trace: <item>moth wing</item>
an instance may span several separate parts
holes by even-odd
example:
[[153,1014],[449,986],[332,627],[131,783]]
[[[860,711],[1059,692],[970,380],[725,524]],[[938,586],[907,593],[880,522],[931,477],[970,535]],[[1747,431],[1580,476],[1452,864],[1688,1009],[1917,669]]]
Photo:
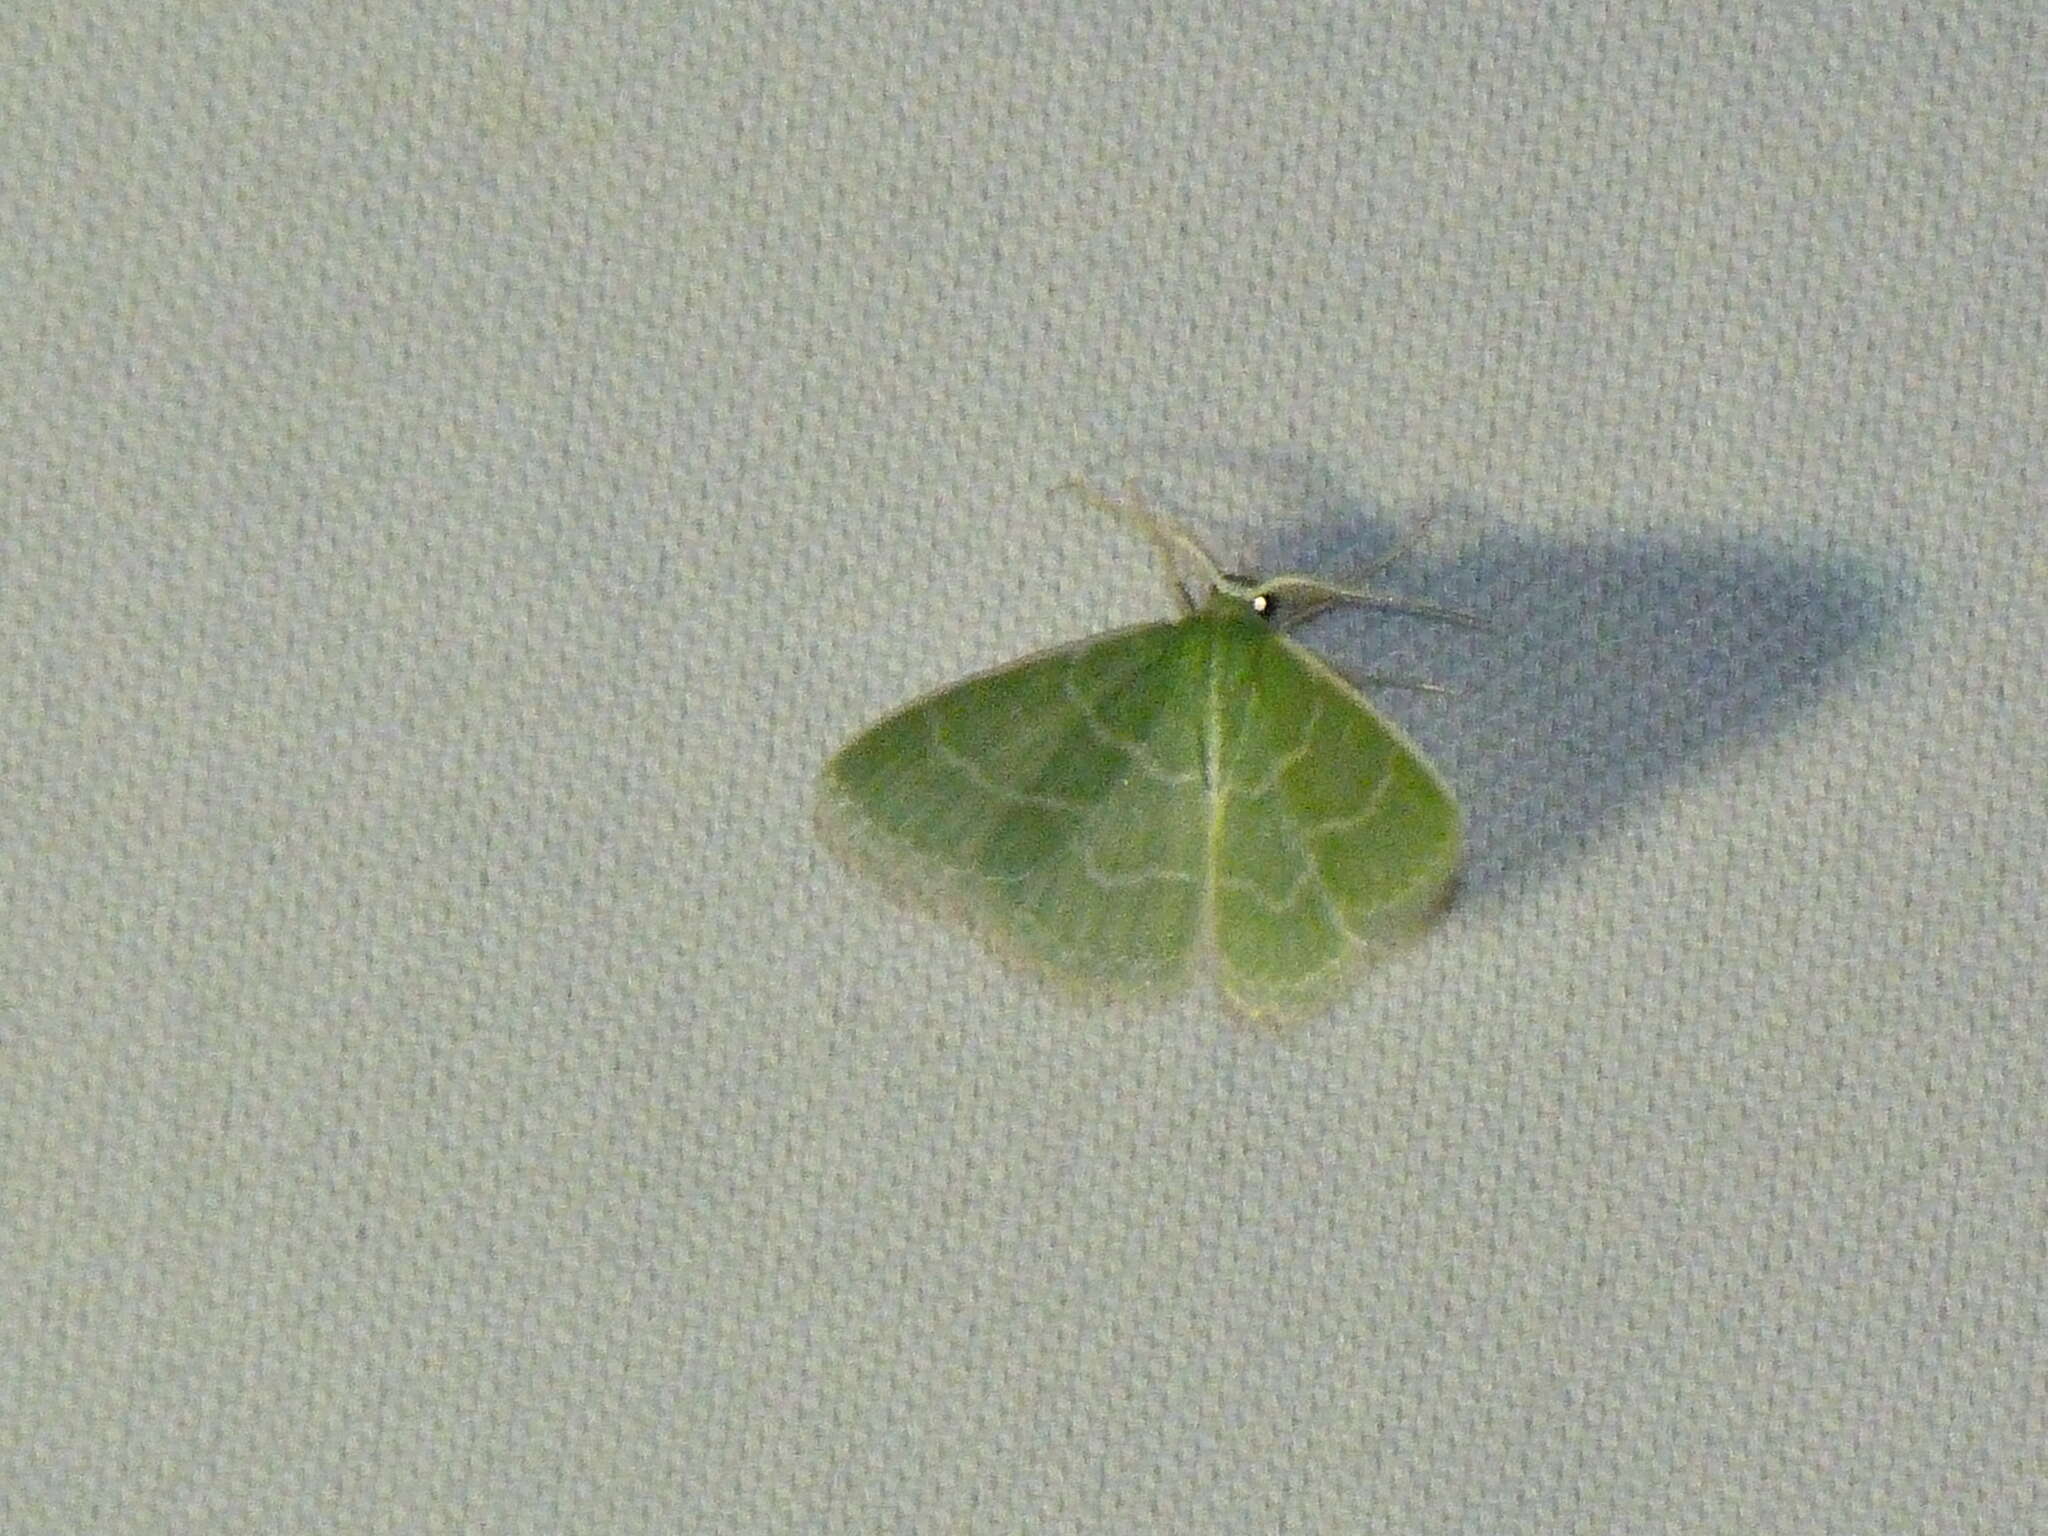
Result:
[[1204,718],[1208,705],[1207,649],[1188,620],[1134,626],[1028,657],[917,699],[855,738],[827,764],[821,807],[838,843],[892,887],[924,906],[965,916],[989,938],[1073,979],[1120,988],[1159,986],[1182,978],[1201,935],[1209,817],[1204,772]]
[[1413,932],[1447,896],[1462,850],[1461,816],[1449,789],[1408,738],[1323,661],[1283,635],[1260,632],[1237,647],[1218,711],[1220,773],[1212,928],[1222,987],[1236,1005],[1255,1016],[1296,1017],[1326,1005],[1349,984],[1359,964]]

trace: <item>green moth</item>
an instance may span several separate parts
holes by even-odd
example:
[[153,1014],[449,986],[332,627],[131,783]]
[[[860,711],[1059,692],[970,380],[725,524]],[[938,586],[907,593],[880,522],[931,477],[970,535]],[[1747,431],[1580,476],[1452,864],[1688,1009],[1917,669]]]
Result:
[[1259,1019],[1297,1018],[1332,1002],[1364,959],[1419,927],[1449,893],[1461,854],[1461,813],[1443,781],[1399,729],[1285,630],[1337,605],[1350,604],[1472,624],[1464,613],[1299,574],[1248,579],[1228,574],[1191,535],[1131,497],[1116,501],[1071,483],[1090,503],[1135,522],[1159,550],[1182,613],[1041,652],[917,699],[852,740],[826,765],[820,810],[830,833],[898,891],[966,917],[993,941],[1078,984],[1127,992],[1181,984],[1199,955],[1210,954],[1230,1003]]

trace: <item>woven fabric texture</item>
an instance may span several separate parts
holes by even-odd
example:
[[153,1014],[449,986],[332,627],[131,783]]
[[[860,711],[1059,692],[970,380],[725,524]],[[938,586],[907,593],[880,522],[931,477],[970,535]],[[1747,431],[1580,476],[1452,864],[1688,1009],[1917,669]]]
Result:
[[[0,28],[0,767],[0,1527],[11,1533],[208,1531],[2003,1532],[2046,1529],[2048,1160],[2044,915],[2048,457],[2048,44],[2033,0],[1931,7],[1300,5],[299,7],[35,7]],[[1242,569],[1356,570],[1436,513],[1388,585],[1487,615],[1481,634],[1354,615],[1309,636],[1337,666],[1431,677],[1456,693],[1384,699],[1461,793],[1472,856],[1447,917],[1327,1015],[1278,1038],[1234,1024],[1207,983],[1152,1006],[1087,1007],[833,862],[812,832],[815,775],[838,743],[910,695],[1038,647],[1168,611],[1144,544],[1047,487],[1073,473],[1145,489]]]

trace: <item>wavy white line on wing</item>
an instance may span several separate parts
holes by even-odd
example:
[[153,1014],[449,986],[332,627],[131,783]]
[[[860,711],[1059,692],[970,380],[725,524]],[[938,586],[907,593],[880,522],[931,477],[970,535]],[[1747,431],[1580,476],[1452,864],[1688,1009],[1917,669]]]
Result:
[[1021,791],[995,783],[979,765],[946,742],[936,718],[928,713],[925,718],[934,751],[947,764],[985,794],[1004,804],[1027,806],[1073,814],[1084,814],[1087,802],[1028,791]]
[[1098,739],[1129,756],[1150,779],[1175,787],[1197,782],[1201,776],[1199,768],[1177,771],[1169,770],[1159,761],[1148,743],[1140,739],[1122,736],[1105,724],[1095,712],[1092,702],[1075,689],[1071,665],[1062,682],[1063,693]]
[[1276,757],[1268,769],[1255,784],[1248,788],[1241,788],[1226,780],[1224,791],[1230,799],[1268,799],[1278,788],[1282,775],[1309,754],[1315,728],[1322,714],[1323,700],[1318,696],[1303,723],[1300,738],[1296,744]]

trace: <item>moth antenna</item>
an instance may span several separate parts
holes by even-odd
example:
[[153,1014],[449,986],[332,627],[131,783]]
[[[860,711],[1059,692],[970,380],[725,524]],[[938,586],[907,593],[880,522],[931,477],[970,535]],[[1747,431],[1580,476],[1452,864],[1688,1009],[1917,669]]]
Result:
[[1302,605],[1282,618],[1288,626],[1304,622],[1334,607],[1346,605],[1416,617],[1481,630],[1492,628],[1487,619],[1468,611],[1362,587],[1342,586],[1304,575],[1280,575],[1260,583],[1257,591],[1284,598],[1291,596]]
[[1223,578],[1221,566],[1208,551],[1187,529],[1146,505],[1133,484],[1127,483],[1123,500],[1101,493],[1077,476],[1053,486],[1051,494],[1073,494],[1092,507],[1137,528],[1151,542],[1162,563],[1168,583],[1184,611],[1193,612],[1198,605],[1190,598],[1181,575],[1181,560],[1191,557],[1201,569],[1205,580],[1212,586]]

